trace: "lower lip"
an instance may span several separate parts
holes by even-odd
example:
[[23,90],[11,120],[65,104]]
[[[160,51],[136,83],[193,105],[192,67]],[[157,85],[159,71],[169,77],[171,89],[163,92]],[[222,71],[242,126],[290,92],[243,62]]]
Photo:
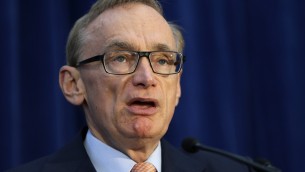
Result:
[[157,108],[153,106],[149,106],[135,105],[130,105],[132,106],[127,106],[127,110],[131,113],[136,115],[140,115],[147,116],[155,114],[157,112]]

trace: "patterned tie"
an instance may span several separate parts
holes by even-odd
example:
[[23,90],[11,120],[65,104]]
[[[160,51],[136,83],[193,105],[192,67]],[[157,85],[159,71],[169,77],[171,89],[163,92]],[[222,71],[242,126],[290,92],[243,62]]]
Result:
[[153,164],[152,164],[148,162],[143,162],[135,164],[133,168],[132,168],[130,172],[157,172],[157,171]]

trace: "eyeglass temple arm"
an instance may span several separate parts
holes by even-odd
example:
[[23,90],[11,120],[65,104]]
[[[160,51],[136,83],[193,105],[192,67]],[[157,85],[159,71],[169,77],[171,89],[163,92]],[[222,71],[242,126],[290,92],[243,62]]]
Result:
[[93,57],[92,57],[88,59],[81,61],[76,64],[76,67],[80,67],[78,66],[89,63],[96,61],[101,61],[103,59],[104,55],[98,55]]

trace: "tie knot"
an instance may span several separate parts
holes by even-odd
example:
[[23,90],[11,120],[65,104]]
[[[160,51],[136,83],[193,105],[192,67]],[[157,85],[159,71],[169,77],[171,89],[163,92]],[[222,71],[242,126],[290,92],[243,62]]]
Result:
[[133,168],[132,168],[130,172],[157,172],[157,171],[153,164],[152,164],[148,162],[143,162],[135,164]]

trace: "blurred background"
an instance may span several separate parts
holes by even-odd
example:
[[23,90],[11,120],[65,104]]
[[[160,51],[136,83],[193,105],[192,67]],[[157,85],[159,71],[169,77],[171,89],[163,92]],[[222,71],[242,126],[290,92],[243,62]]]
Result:
[[[178,24],[183,28],[186,44],[184,53],[187,57],[182,78],[182,96],[166,138],[178,148],[184,137],[191,136],[197,138],[204,144],[252,158],[263,157],[270,160],[274,165],[287,172],[298,172],[305,171],[305,65],[305,0],[188,0],[161,0],[167,19]],[[75,137],[84,124],[84,116],[80,107],[73,106],[66,102],[58,86],[58,72],[60,67],[65,64],[65,45],[68,33],[76,19],[88,11],[94,0],[0,0],[0,21],[1,27],[0,36],[1,60],[0,75],[1,105],[0,128],[1,139],[0,146],[0,171],[54,152]]]

